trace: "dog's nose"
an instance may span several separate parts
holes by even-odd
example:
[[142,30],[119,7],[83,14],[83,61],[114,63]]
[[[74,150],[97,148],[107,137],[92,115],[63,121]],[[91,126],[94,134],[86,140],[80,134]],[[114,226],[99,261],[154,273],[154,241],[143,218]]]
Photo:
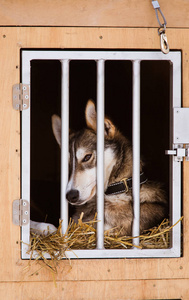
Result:
[[72,191],[71,189],[68,193],[67,191],[66,197],[68,201],[72,204],[73,204],[77,202],[79,198],[79,191],[77,190],[72,189]]

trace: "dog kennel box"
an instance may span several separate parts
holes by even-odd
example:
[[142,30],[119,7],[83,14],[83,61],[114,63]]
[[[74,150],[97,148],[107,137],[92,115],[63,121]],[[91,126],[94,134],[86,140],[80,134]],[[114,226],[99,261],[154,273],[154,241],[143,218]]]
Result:
[[[28,272],[28,260],[21,260],[20,227],[12,224],[12,201],[20,198],[20,153],[21,146],[20,129],[20,113],[12,108],[12,88],[15,84],[20,82],[21,64],[20,54],[21,50],[44,49],[67,49],[71,50],[86,49],[114,50],[114,49],[155,51],[160,50],[160,41],[157,31],[158,26],[154,11],[150,1],[99,1],[95,3],[83,1],[76,2],[68,1],[64,2],[58,1],[53,2],[39,1],[33,4],[21,1],[2,1],[0,5],[1,17],[0,39],[1,93],[1,180],[1,211],[0,215],[1,225],[1,240],[0,257],[1,261],[0,282],[0,295],[4,299],[69,299],[83,299],[185,299],[189,298],[188,284],[189,280],[188,240],[189,236],[187,216],[189,212],[188,198],[189,194],[188,182],[189,178],[188,163],[184,158],[182,164],[182,200],[183,230],[182,253],[181,257],[173,258],[93,259],[76,259],[71,262],[72,267],[71,271],[67,261],[60,261],[60,271],[56,279],[56,288],[51,275],[47,270],[43,269],[33,276],[28,276],[37,269],[33,265]],[[189,39],[188,22],[189,7],[185,1],[168,1],[164,3],[159,0],[159,2],[168,22],[167,34],[169,45],[171,50],[181,51],[182,61],[182,108],[189,108],[189,91],[188,82],[189,66],[188,62],[189,48]]]

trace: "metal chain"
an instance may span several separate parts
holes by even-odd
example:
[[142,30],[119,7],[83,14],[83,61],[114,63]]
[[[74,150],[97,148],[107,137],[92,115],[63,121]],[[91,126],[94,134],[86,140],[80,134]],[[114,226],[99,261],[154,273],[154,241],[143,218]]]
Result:
[[[160,37],[160,43],[161,51],[165,54],[169,53],[169,47],[166,34],[165,32],[167,23],[165,17],[160,8],[158,1],[154,0],[152,0],[152,3],[153,7],[155,10],[157,20],[160,26],[158,29],[158,34]],[[159,15],[160,15],[163,20],[163,23],[160,22]]]

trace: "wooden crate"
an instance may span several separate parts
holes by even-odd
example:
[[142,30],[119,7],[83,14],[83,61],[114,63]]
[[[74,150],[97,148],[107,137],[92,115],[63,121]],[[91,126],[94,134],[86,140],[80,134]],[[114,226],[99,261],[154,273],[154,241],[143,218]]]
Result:
[[[1,174],[0,189],[0,234],[1,238],[0,257],[0,299],[67,299],[138,299],[189,299],[189,231],[188,227],[189,203],[189,162],[183,162],[183,257],[167,259],[113,259],[73,260],[71,271],[67,261],[61,261],[60,270],[56,279],[57,287],[55,287],[52,276],[49,272],[44,269],[34,276],[28,276],[36,269],[36,265],[27,272],[28,261],[20,260],[20,228],[12,224],[12,200],[20,198],[20,114],[12,108],[12,86],[20,81],[20,48],[50,48],[89,49],[93,48],[106,49],[159,49],[159,37],[157,33],[157,21],[150,1],[109,0],[92,2],[82,0],[78,1],[38,1],[34,4],[30,1],[21,0],[13,2],[9,0],[0,2],[0,68],[1,72],[0,91],[0,122],[1,126],[0,137],[0,170]],[[187,1],[168,0],[164,1],[159,1],[169,24],[167,33],[170,49],[182,50],[182,96],[184,107],[189,107],[189,6]]]

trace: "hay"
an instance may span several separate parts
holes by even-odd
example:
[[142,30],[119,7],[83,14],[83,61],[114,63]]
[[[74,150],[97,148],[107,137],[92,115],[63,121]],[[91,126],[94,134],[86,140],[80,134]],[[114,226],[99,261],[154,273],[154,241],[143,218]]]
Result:
[[[66,252],[71,250],[74,254],[75,249],[96,249],[96,233],[95,224],[97,221],[95,216],[94,220],[89,222],[84,223],[82,220],[83,214],[82,214],[77,224],[72,220],[70,220],[67,231],[63,236],[62,231],[62,221],[60,221],[59,227],[57,231],[46,236],[41,236],[35,233],[31,233],[31,236],[29,248],[30,258],[33,258],[38,261],[38,262],[42,260],[45,267],[49,268],[53,273],[57,273],[57,269],[58,263],[62,258],[67,258]],[[184,218],[182,217],[179,221],[172,226],[169,225],[169,220],[167,219],[163,220],[161,224],[157,227],[152,228],[140,235],[140,245],[136,247],[143,249],[164,249],[169,248],[170,244],[170,230]],[[115,234],[115,227],[113,235],[110,230],[104,232],[104,244],[105,248],[110,249],[128,249],[136,246],[133,245],[133,237],[120,236],[119,231]],[[48,254],[51,259],[51,261],[45,258],[45,254]]]

